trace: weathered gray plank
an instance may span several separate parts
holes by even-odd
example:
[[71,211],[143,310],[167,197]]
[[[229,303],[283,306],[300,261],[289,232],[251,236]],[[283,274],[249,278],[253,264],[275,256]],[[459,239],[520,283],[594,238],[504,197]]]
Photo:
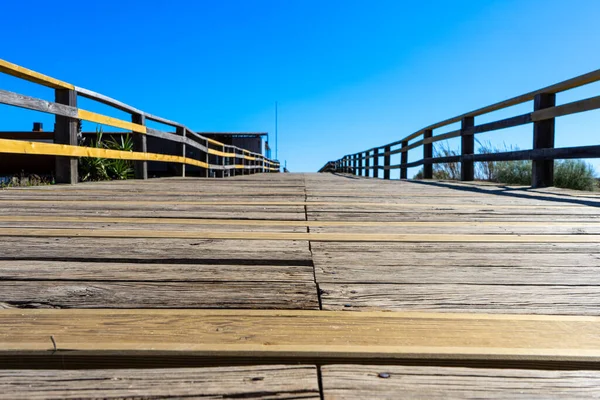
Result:
[[40,99],[11,92],[0,89],[0,103],[29,109],[62,116],[74,118],[77,118],[78,114],[77,108],[57,103],[47,101]]
[[431,399],[563,399],[600,398],[600,371],[560,371],[471,368],[399,366],[331,365],[322,367],[322,376],[324,399],[363,399],[368,398],[387,399],[408,398]]
[[293,309],[319,309],[315,282],[296,282],[292,283],[280,282],[159,282],[106,282],[84,281],[50,281],[0,281],[0,308],[222,308]]
[[270,366],[213,367],[205,368],[147,369],[69,370],[0,370],[0,398],[13,400],[22,399],[46,399],[51,398],[74,399],[93,399],[100,398],[123,399],[139,398],[168,399],[182,398],[191,399],[216,399],[233,398],[256,399],[319,399],[319,393],[316,368],[312,366],[295,366],[276,365]]
[[338,284],[320,283],[322,305],[325,310],[373,311],[377,310],[408,311],[459,312],[541,314],[568,315],[600,315],[600,286],[499,285],[455,284],[373,284],[351,283]]

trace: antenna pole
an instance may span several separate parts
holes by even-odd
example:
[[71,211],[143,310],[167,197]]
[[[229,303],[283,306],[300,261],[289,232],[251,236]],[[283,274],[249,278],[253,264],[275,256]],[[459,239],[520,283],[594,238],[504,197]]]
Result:
[[275,151],[276,149],[275,159],[278,160],[278,102],[275,102]]

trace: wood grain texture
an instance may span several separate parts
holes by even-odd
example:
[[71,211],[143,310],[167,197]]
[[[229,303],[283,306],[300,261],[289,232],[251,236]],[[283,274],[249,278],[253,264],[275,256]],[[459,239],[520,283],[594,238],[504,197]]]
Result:
[[11,92],[0,89],[0,103],[47,113],[69,117],[76,118],[78,114],[77,108],[70,106],[40,99]]
[[0,59],[0,72],[3,73],[32,82],[56,89],[66,89],[73,90],[74,86],[68,83],[31,70],[5,60]]
[[116,352],[133,356],[158,354],[210,356],[285,356],[292,360],[297,357],[358,358],[371,359],[424,358],[528,360],[600,361],[600,319],[593,317],[565,317],[557,316],[409,313],[357,313],[317,311],[227,310],[13,310],[0,310],[0,354],[47,352],[54,349],[50,336],[54,338],[57,352],[66,357],[79,353],[105,355]]
[[446,283],[442,284],[373,284],[351,283],[338,284],[320,283],[323,308],[327,310],[388,310],[392,311],[425,310],[439,312],[510,313],[551,314],[564,315],[600,315],[600,287],[596,285],[585,286],[513,284],[466,284],[462,282],[457,284]]
[[95,399],[99,398],[124,399],[140,398],[149,399],[217,399],[232,398],[255,399],[319,399],[316,368],[312,366],[292,365],[266,366],[220,367],[213,368],[139,369],[78,370],[10,370],[0,371],[0,399],[46,399],[50,398],[73,399]]
[[146,134],[146,128],[144,125],[136,124],[131,122],[118,119],[82,109],[78,109],[78,118],[88,121],[93,122],[104,125],[107,125],[123,129],[134,132],[139,133]]
[[37,281],[0,281],[0,308],[177,308],[226,308],[249,309],[318,309],[319,306],[314,282],[309,281],[285,282],[180,282],[111,281],[55,281],[51,280]]
[[147,153],[123,151],[89,147],[75,146],[47,143],[0,139],[0,153],[42,155],[51,155],[77,157],[96,157],[113,159],[136,160],[142,160],[164,162],[172,162],[183,163],[203,167],[208,167],[206,163],[192,159],[179,156],[166,155],[154,153]]
[[294,240],[336,242],[472,242],[515,243],[600,243],[600,235],[541,235],[537,234],[527,235],[506,235],[502,234],[492,235],[412,234],[363,234],[341,233],[326,233],[250,232],[217,231],[161,230],[150,230],[138,229],[134,230],[112,229],[80,229],[60,228],[52,229],[30,228],[0,228],[0,236],[29,237],[80,237],[95,238],[99,237],[110,238],[164,238],[187,239],[253,240],[274,240],[289,241]]
[[505,369],[396,366],[332,365],[322,366],[322,375],[324,399],[363,399],[367,398],[388,399],[406,398],[441,399],[555,399],[587,399],[600,397],[600,371],[554,371]]

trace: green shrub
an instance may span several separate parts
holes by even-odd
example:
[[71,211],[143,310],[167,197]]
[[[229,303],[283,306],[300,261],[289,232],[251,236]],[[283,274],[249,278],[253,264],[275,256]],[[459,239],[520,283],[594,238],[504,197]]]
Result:
[[[132,178],[134,173],[132,161],[119,159],[111,159],[88,157],[84,157],[79,160],[80,177],[82,181],[97,181],[115,179],[122,180]],[[107,141],[103,141],[103,129],[96,127],[96,138],[91,140],[89,147],[125,151],[133,151],[133,141],[129,134],[120,137],[120,141],[117,141],[113,136]]]
[[591,191],[596,190],[598,186],[594,174],[594,169],[592,165],[581,160],[563,160],[555,163],[554,180],[554,186],[562,188]]
[[515,161],[511,161],[495,162],[495,179],[492,181],[510,185],[531,185],[532,177],[532,166],[531,161],[523,160],[519,160]]
[[[488,161],[475,163],[475,179],[511,185],[531,185],[532,179],[532,162],[528,160],[518,160],[514,161]],[[598,189],[598,181],[594,175],[594,169],[592,165],[581,160],[564,160],[555,162],[554,186],[568,189],[592,191]],[[460,180],[460,163],[446,163],[433,165],[433,178],[443,180]],[[490,141],[484,142],[477,141],[479,147],[477,151],[481,154],[487,154],[514,151],[519,151],[518,147],[504,145],[500,148],[492,145]],[[459,154],[458,150],[451,149],[447,144],[434,147],[434,157],[441,157],[454,156]],[[423,170],[420,170],[413,179],[423,179]]]

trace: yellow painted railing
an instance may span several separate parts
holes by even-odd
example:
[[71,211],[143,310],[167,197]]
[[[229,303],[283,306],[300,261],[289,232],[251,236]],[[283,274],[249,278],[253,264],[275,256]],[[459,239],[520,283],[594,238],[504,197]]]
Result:
[[[230,171],[241,170],[248,173],[265,172],[278,172],[281,168],[277,161],[268,159],[261,154],[255,153],[205,137],[179,123],[149,114],[111,98],[28,69],[0,59],[0,72],[55,89],[55,102],[48,101],[11,92],[0,90],[0,103],[56,115],[54,144],[10,139],[0,139],[0,153],[62,156],[57,162],[56,181],[63,183],[75,183],[77,179],[77,170],[68,160],[73,157],[96,157],[118,159],[135,160],[136,178],[147,178],[147,161],[169,162],[200,167],[204,169],[205,176],[209,176],[211,171],[222,177],[230,175]],[[77,120],[83,120],[126,130],[140,136],[140,140],[134,140],[134,148],[133,152],[94,148],[79,146],[77,142]],[[88,98],[108,105],[131,114],[131,122],[86,110],[77,107],[77,96]],[[147,152],[146,136],[151,136],[177,143],[181,152],[181,156],[152,153]],[[166,132],[151,128],[146,125],[146,120],[162,123],[176,128],[176,133]],[[186,157],[186,146],[199,150],[199,159]],[[63,169],[57,165],[64,162]]]

